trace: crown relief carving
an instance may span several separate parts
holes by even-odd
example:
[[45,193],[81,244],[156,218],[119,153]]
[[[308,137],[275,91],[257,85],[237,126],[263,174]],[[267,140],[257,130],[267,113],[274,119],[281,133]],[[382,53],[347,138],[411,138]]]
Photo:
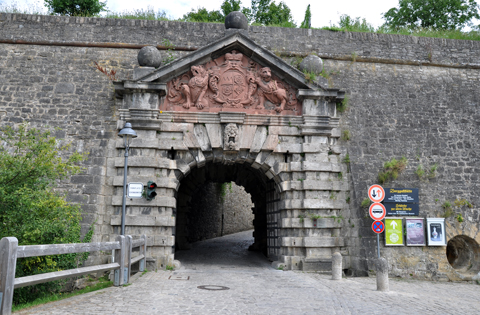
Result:
[[167,85],[168,92],[164,102],[161,106],[160,110],[179,111],[204,111],[208,112],[231,111],[239,111],[257,114],[301,115],[301,104],[296,97],[296,91],[292,87],[276,78],[268,67],[262,67],[239,52],[234,50],[203,65],[192,65],[190,71],[171,80]]

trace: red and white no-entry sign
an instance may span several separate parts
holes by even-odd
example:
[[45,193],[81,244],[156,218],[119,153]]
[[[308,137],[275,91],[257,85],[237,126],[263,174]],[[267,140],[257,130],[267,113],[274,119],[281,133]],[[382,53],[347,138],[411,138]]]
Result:
[[381,221],[374,221],[372,225],[372,230],[376,233],[378,234],[383,232],[385,227],[383,222]]
[[382,202],[385,196],[385,192],[382,186],[378,185],[373,185],[369,188],[368,193],[369,197],[371,201],[376,202]]
[[386,209],[383,204],[379,203],[374,203],[370,206],[369,211],[369,213],[371,218],[376,221],[379,221],[385,218],[386,213]]

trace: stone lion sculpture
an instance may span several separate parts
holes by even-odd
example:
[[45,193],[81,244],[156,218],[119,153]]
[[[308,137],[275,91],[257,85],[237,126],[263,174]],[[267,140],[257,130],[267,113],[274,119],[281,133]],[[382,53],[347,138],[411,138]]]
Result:
[[265,67],[260,69],[260,77],[257,77],[255,81],[258,86],[259,108],[265,108],[265,98],[276,106],[275,110],[279,113],[284,110],[287,99],[286,91],[278,87],[276,81],[272,79],[271,72],[271,68]]

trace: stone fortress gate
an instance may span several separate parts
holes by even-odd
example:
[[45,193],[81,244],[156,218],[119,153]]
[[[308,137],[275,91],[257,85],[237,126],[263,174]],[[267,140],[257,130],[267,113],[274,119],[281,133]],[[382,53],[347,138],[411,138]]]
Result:
[[[208,182],[233,182],[244,187],[251,196],[254,204],[254,242],[250,249],[261,250],[276,266],[281,265],[288,269],[317,270],[330,270],[332,254],[345,246],[341,224],[349,184],[338,175],[346,172],[346,165],[341,163],[341,151],[337,144],[339,119],[336,112],[336,103],[343,100],[344,92],[308,83],[303,74],[272,53],[251,40],[244,29],[227,29],[226,36],[168,64],[155,69],[155,60],[159,58],[157,48],[146,47],[139,53],[139,63],[146,65],[135,69],[133,79],[115,83],[115,92],[122,104],[117,128],[122,128],[125,122],[130,122],[139,135],[130,145],[134,152],[129,159],[129,182],[156,182],[158,194],[154,200],[127,199],[126,234],[145,234],[149,236],[149,249],[158,266],[173,265],[175,248],[188,248],[188,223],[193,193]],[[113,181],[118,190],[112,204],[120,209],[123,178],[117,175]],[[119,154],[115,166],[120,173],[123,167],[122,144],[118,142]],[[120,226],[120,214],[111,218],[111,225]],[[348,268],[348,259],[344,265]]]
[[[261,251],[277,266],[283,265],[287,269],[316,270],[330,269],[332,253],[340,251],[346,275],[365,276],[373,270],[377,252],[376,234],[372,231],[367,192],[385,170],[385,163],[405,157],[406,164],[397,177],[383,184],[383,188],[418,189],[418,218],[424,222],[428,219],[444,219],[445,244],[437,246],[386,246],[383,233],[380,238],[381,256],[387,258],[390,276],[439,280],[480,280],[480,74],[480,41],[460,40],[371,33],[338,32],[327,30],[249,26],[237,16],[223,24],[49,16],[0,13],[0,127],[25,123],[42,130],[51,128],[58,143],[71,143],[71,150],[90,153],[83,165],[85,171],[59,183],[58,189],[66,193],[67,201],[79,204],[82,212],[82,233],[94,224],[93,242],[108,242],[120,234],[124,161],[124,143],[116,134],[129,121],[139,136],[132,141],[128,163],[128,182],[146,184],[151,180],[158,185],[156,199],[126,199],[126,233],[137,237],[143,234],[148,236],[150,263],[161,269],[174,263],[176,250],[188,249],[189,243],[199,239],[197,231],[209,229],[219,219],[206,212],[212,192],[203,193],[205,187],[218,187],[223,183],[234,182],[247,192],[249,201],[237,203],[253,210],[254,241],[250,249]],[[305,65],[316,65],[315,73],[321,72],[322,62],[325,67],[321,76],[313,77]],[[91,255],[91,264],[105,263],[109,257]],[[400,215],[399,224],[414,216]]]

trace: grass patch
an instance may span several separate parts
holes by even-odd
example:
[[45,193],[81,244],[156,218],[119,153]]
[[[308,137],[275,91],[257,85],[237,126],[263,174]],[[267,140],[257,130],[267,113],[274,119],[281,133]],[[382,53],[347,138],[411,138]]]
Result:
[[454,213],[452,208],[452,204],[447,200],[442,205],[443,210],[444,208],[444,214],[441,216],[445,218],[451,217]]
[[[353,18],[347,15],[342,15],[338,25],[334,25],[318,28],[316,29],[320,29],[338,32],[361,32],[366,33],[389,34],[406,35],[408,36],[423,37],[444,38],[449,39],[471,40],[480,41],[480,31],[475,31],[463,32],[459,30],[438,30],[430,28],[395,28],[395,29],[382,26],[376,28],[365,20],[359,17]],[[427,57],[432,62],[432,56],[430,51]]]
[[174,19],[168,16],[164,10],[158,10],[156,13],[152,6],[147,6],[147,9],[134,9],[130,11],[117,12],[109,11],[107,13],[104,17],[106,18],[123,19],[129,19],[150,20],[169,21],[173,21]]
[[39,298],[31,302],[14,305],[12,308],[12,312],[44,304],[55,301],[63,300],[64,299],[83,294],[100,290],[109,287],[113,286],[113,282],[109,280],[105,277],[99,279],[99,282],[87,287],[83,289],[70,292],[62,293],[57,293]]
[[350,140],[351,136],[350,131],[348,130],[343,130],[341,137],[342,140],[345,141],[346,141]]
[[340,102],[336,103],[336,108],[338,112],[342,113],[346,111],[348,109],[349,105],[349,98],[348,96],[344,96],[346,97]]
[[361,204],[361,208],[366,208],[370,206],[370,202],[371,203],[369,198],[366,198],[362,200]]
[[304,73],[305,78],[308,82],[313,83],[316,79],[317,77],[315,73],[313,72],[304,71],[303,73]]
[[473,206],[470,202],[465,199],[457,199],[454,201],[454,205],[457,207],[466,206],[470,208],[474,207]]
[[393,158],[389,161],[385,162],[383,171],[379,173],[378,178],[379,183],[382,184],[386,183],[386,182],[391,180],[395,180],[398,176],[406,167],[407,163],[407,158],[403,157],[399,160],[395,160],[397,159]]

